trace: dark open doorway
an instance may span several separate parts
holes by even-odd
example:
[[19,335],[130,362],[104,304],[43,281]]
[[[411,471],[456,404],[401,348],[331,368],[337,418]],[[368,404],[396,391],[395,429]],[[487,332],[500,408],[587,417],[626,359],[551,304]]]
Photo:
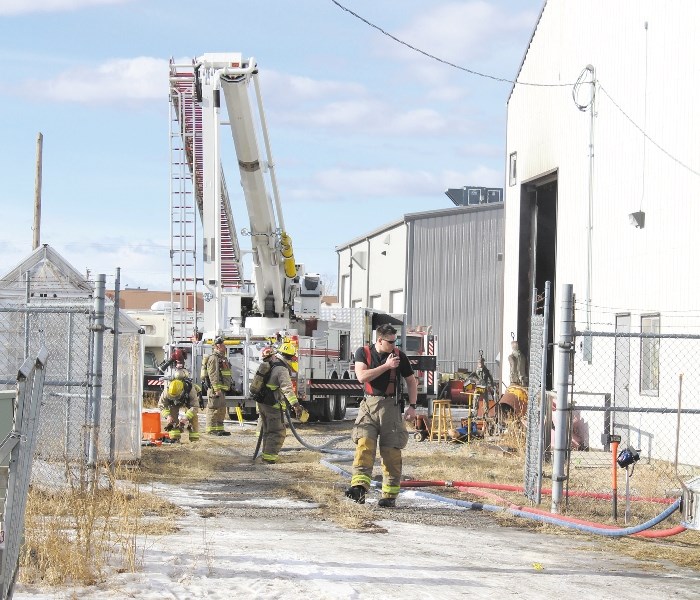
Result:
[[523,185],[521,191],[518,298],[518,329],[516,333],[521,349],[529,360],[529,336],[533,306],[533,290],[537,289],[537,294],[543,294],[546,280],[551,282],[551,297],[548,348],[548,365],[546,387],[552,389],[553,340],[555,317],[554,294],[556,287],[555,275],[556,270],[557,210],[557,175],[555,173]]

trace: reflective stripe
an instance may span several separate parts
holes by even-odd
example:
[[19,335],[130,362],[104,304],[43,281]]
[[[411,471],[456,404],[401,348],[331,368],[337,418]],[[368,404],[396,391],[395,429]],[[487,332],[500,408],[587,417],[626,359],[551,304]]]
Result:
[[276,462],[278,460],[279,456],[276,454],[268,454],[263,452],[261,456],[262,456],[262,459],[268,461],[272,462]]
[[393,497],[398,496],[398,495],[400,491],[400,486],[383,485],[382,490],[383,494],[391,495]]
[[362,474],[357,474],[352,476],[351,482],[351,486],[357,485],[361,485],[367,489],[371,486],[371,479],[369,476]]
[[185,413],[185,417],[189,420],[191,420],[194,416],[195,413],[190,409]]

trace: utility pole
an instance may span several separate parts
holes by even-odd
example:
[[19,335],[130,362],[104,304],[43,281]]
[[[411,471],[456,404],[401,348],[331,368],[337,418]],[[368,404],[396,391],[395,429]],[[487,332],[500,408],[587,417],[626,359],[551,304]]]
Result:
[[33,245],[32,249],[35,250],[39,247],[40,243],[41,204],[42,170],[43,135],[39,131],[37,138],[36,163],[35,190],[34,212],[33,235]]

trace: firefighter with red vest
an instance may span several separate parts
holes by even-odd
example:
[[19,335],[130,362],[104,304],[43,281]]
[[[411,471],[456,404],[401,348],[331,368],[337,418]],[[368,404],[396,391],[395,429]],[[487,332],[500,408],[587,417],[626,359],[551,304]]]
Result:
[[[363,504],[372,480],[372,474],[378,443],[381,458],[383,475],[382,496],[378,503],[380,507],[394,507],[400,490],[402,463],[402,450],[407,444],[409,436],[403,421],[415,418],[418,384],[408,358],[403,352],[396,349],[396,329],[388,323],[376,328],[376,343],[360,348],[355,352],[355,371],[357,379],[365,385],[365,394],[360,406],[351,437],[356,445],[351,483],[344,495],[358,503]],[[407,385],[409,402],[402,419],[397,390],[399,376],[403,377]]]

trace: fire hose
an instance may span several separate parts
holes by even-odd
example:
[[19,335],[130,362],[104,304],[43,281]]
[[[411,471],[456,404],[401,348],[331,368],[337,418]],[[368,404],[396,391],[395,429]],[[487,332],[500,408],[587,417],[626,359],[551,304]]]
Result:
[[[334,455],[336,460],[343,461],[352,460],[355,451],[349,450],[344,450],[327,447],[338,442],[349,438],[348,435],[339,436],[330,440],[319,446],[314,446],[305,441],[299,434],[293,423],[289,406],[289,404],[286,404],[285,412],[290,429],[294,436],[302,446],[312,451],[321,453]],[[262,442],[264,431],[260,430],[255,450],[252,458],[253,462],[257,458]]]
[[[680,508],[681,498],[677,499],[660,514],[650,520],[633,527],[623,528],[616,528],[612,526],[570,518],[516,506],[512,504],[506,507],[449,498],[436,494],[419,491],[411,491],[413,496],[432,500],[471,510],[481,510],[489,512],[506,512],[515,516],[578,530],[583,532],[601,535],[609,537],[619,537],[637,535],[644,537],[667,537],[687,530],[683,525],[661,531],[645,531],[666,519]],[[467,487],[475,487],[494,488],[499,484],[480,484],[472,481],[470,486],[456,485],[464,482],[412,481],[402,481],[400,487],[407,488],[434,486],[456,487],[462,490]],[[343,476],[348,477],[351,475],[341,467],[322,459],[321,464]],[[508,488],[516,488],[520,486],[502,486]],[[377,482],[373,481],[371,485],[376,488]]]

